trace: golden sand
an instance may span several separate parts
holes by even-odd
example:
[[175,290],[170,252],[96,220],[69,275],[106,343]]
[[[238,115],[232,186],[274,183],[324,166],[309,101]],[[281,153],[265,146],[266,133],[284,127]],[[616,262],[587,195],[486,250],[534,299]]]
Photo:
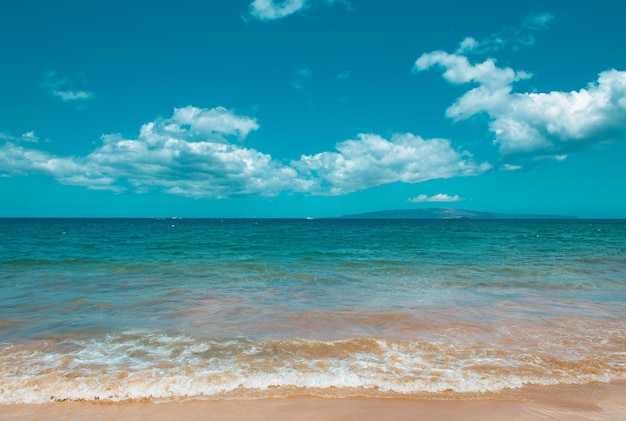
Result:
[[520,389],[475,397],[452,396],[433,399],[425,397],[417,399],[351,398],[340,399],[305,397],[247,400],[198,400],[182,402],[157,403],[149,402],[111,403],[62,402],[38,405],[12,405],[0,406],[0,419],[5,421],[14,420],[64,420],[68,421],[81,420],[98,421],[103,420],[149,420],[153,421],[186,420],[291,420],[363,421],[368,420],[400,421],[405,420],[508,420],[608,420],[613,421],[626,420],[626,381],[607,384],[596,383],[589,385],[530,386]]

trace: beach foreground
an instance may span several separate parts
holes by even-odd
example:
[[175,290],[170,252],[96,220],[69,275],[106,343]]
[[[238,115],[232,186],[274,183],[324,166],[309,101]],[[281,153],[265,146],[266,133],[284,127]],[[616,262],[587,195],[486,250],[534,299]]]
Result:
[[251,420],[439,420],[626,420],[626,381],[621,381],[608,384],[596,383],[589,385],[528,386],[521,389],[470,397],[461,395],[431,397],[423,396],[415,399],[381,398],[348,398],[340,399],[296,396],[287,398],[244,400],[199,400],[180,402],[156,403],[147,401],[126,403],[102,403],[64,402],[36,405],[0,405],[0,419],[5,420],[106,420],[136,420],[140,419],[161,420]]
[[558,221],[190,220],[0,220],[0,331],[0,420],[253,419],[360,419],[497,419],[626,420],[626,221]]

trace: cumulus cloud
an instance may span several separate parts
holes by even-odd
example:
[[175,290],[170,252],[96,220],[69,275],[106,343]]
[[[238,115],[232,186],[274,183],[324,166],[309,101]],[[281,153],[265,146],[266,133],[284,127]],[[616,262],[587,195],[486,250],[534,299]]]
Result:
[[564,160],[569,153],[597,144],[626,137],[626,72],[612,69],[601,72],[596,80],[577,90],[566,92],[561,91],[541,92],[515,92],[516,82],[532,78],[532,73],[498,65],[495,59],[471,60],[469,54],[490,53],[504,47],[515,49],[522,45],[529,46],[533,44],[532,32],[548,28],[556,18],[548,12],[528,16],[519,27],[509,28],[480,41],[470,37],[464,39],[455,53],[436,51],[423,54],[415,62],[414,71],[418,72],[433,68],[443,69],[443,78],[452,84],[469,84],[474,85],[446,109],[446,116],[456,121],[468,119],[479,114],[487,115],[489,119],[488,128],[493,134],[493,143],[498,146],[504,162],[500,164],[503,170],[517,170],[539,161],[549,159]]
[[596,81],[577,91],[565,92],[555,91],[543,93],[532,92],[520,93],[513,92],[514,82],[532,77],[529,73],[516,71],[508,67],[498,67],[492,58],[473,65],[466,56],[436,51],[422,55],[416,62],[415,71],[422,71],[436,66],[444,69],[443,77],[451,83],[460,84],[472,83],[478,86],[464,93],[446,111],[447,116],[457,121],[466,119],[483,112],[490,117],[489,129],[494,135],[494,143],[498,145],[501,153],[509,158],[522,157],[534,160],[549,158],[562,159],[569,152],[591,144],[621,138],[626,135],[626,71],[608,70],[601,73]]
[[357,139],[344,141],[335,146],[338,152],[323,152],[312,155],[303,155],[298,162],[293,163],[294,167],[310,177],[319,179],[321,189],[332,195],[339,195],[394,182],[417,183],[433,179],[477,175],[490,169],[489,164],[476,164],[469,154],[456,151],[446,139],[432,139],[426,140],[411,133],[394,135],[390,141],[374,134],[360,134]]
[[87,187],[91,189],[103,189],[115,191],[121,191],[120,187],[112,185],[115,180],[106,174],[95,164],[86,159],[82,159],[71,157],[58,157],[48,153],[30,148],[26,148],[11,142],[7,142],[0,147],[0,174],[4,176],[35,174],[40,174],[52,177],[63,184]]
[[587,143],[596,143],[623,137],[626,133],[626,72],[610,70],[599,74],[597,81],[589,83],[586,88],[569,92],[527,93],[517,93],[509,95],[509,101],[501,106],[488,106],[484,109],[494,118],[489,129],[495,133],[495,140],[500,146],[501,151],[506,154],[541,150],[553,154],[557,154],[577,148]]
[[173,194],[196,197],[214,197],[219,198],[238,195],[275,195],[291,187],[300,188],[295,171],[278,163],[269,155],[231,142],[229,137],[235,137],[240,141],[259,127],[255,119],[237,115],[223,108],[203,109],[189,106],[175,110],[171,118],[153,121],[143,125],[137,139],[126,139],[118,135],[106,135],[102,137],[103,145],[87,156],[87,160],[120,180],[124,180],[136,189],[158,188]]
[[[190,106],[175,109],[172,118],[164,121],[159,122],[158,126],[168,133],[183,133],[191,139],[198,137],[203,139],[210,138],[214,141],[218,141],[226,142],[223,135],[236,135],[241,141],[248,135],[250,131],[257,130],[259,127],[255,119],[243,116],[238,116],[222,107],[210,109],[203,109]],[[148,124],[143,128],[154,128],[155,122]]]
[[447,81],[457,84],[473,82],[482,86],[486,86],[492,90],[498,90],[504,88],[511,90],[511,84],[516,81],[532,77],[529,73],[516,71],[510,68],[503,68],[497,67],[494,59],[488,59],[481,63],[475,65],[470,63],[469,59],[465,56],[456,54],[452,54],[442,51],[435,51],[433,52],[424,54],[416,61],[414,70],[419,71],[424,70],[437,65],[445,69],[443,76]]
[[249,7],[249,14],[254,18],[261,21],[271,21],[281,19],[296,13],[321,4],[331,5],[337,3],[350,7],[350,6],[347,0],[254,0]]
[[238,115],[224,108],[203,109],[189,106],[175,109],[171,117],[152,121],[142,125],[137,138],[126,138],[118,134],[103,135],[100,146],[84,157],[58,157],[43,151],[23,147],[12,139],[5,139],[4,145],[0,146],[0,174],[6,176],[36,173],[52,177],[65,184],[112,190],[117,192],[130,189],[139,193],[154,189],[177,195],[221,198],[240,195],[272,196],[285,192],[296,192],[317,195],[341,195],[393,182],[417,183],[431,179],[476,175],[490,169],[489,164],[476,164],[468,153],[455,150],[449,141],[444,139],[423,139],[410,133],[394,135],[390,141],[374,134],[361,134],[357,139],[344,141],[336,146],[338,152],[322,152],[312,155],[305,155],[286,164],[265,153],[240,145],[248,134],[260,127],[254,118]]
[[413,198],[408,199],[409,202],[414,203],[418,203],[433,202],[437,203],[446,202],[459,202],[465,200],[457,195],[451,196],[447,194],[437,194],[432,196],[428,196],[424,194],[421,194]]
[[153,121],[143,125],[137,139],[127,139],[115,134],[102,135],[102,145],[87,156],[81,158],[73,157],[59,158],[41,151],[24,148],[8,141],[0,150],[0,170],[6,174],[38,173],[55,177],[60,183],[120,191],[130,187],[138,191],[156,188],[175,194],[199,197],[223,197],[231,195],[260,194],[276,194],[291,185],[291,179],[296,175],[294,169],[284,168],[272,160],[270,156],[230,142],[229,138],[234,137],[240,141],[259,126],[253,118],[238,116],[224,108],[204,109],[186,107],[174,110],[172,117]]
[[57,75],[56,72],[48,71],[45,76],[44,86],[48,91],[51,96],[58,98],[65,102],[80,101],[84,101],[94,99],[95,95],[91,92],[74,88],[74,81],[68,78],[64,78]]

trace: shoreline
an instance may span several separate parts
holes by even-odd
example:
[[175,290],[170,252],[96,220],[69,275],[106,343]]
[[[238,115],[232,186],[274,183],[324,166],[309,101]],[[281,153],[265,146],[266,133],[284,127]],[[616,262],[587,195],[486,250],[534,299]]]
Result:
[[0,419],[7,421],[28,420],[80,420],[87,419],[91,421],[148,419],[160,421],[179,420],[268,420],[390,420],[398,421],[405,420],[540,420],[544,419],[589,420],[613,420],[626,419],[626,380],[609,383],[594,383],[583,385],[526,386],[522,388],[481,395],[473,394],[466,396],[462,394],[420,395],[411,398],[405,397],[379,398],[364,397],[330,398],[307,396],[295,396],[282,398],[197,400],[157,403],[149,401],[139,401],[120,403],[94,402],[66,402],[35,404],[0,405]]

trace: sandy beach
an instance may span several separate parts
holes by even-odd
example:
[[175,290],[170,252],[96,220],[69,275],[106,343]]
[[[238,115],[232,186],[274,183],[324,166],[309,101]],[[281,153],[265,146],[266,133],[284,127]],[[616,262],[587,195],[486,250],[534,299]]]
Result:
[[412,399],[384,398],[348,398],[340,399],[297,396],[285,398],[246,400],[216,400],[157,403],[151,402],[109,403],[64,402],[36,405],[0,405],[0,419],[5,420],[103,420],[131,420],[148,419],[158,421],[181,420],[360,420],[518,420],[626,420],[626,381],[605,384],[538,387],[530,386],[520,389],[478,396],[457,395],[432,397],[423,396]]

